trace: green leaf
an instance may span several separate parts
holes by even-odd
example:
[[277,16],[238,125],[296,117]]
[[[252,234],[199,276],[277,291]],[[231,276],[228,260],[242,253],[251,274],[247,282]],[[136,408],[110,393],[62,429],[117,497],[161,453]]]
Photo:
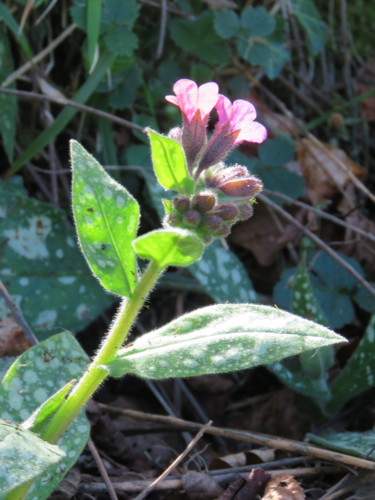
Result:
[[329,406],[332,413],[339,411],[347,401],[361,393],[374,387],[375,385],[375,315],[373,315],[359,344],[354,353],[337,377],[333,380],[332,384],[333,399]]
[[72,380],[66,384],[59,390],[39,406],[22,425],[22,428],[33,432],[36,434],[41,435],[44,431],[48,425],[51,419],[56,412],[64,401],[67,395],[70,391],[73,386],[74,381]]
[[128,373],[147,378],[158,379],[173,377],[186,377],[212,373],[220,373],[249,368],[261,364],[265,364],[321,346],[343,341],[342,337],[322,326],[291,314],[271,307],[246,304],[223,304],[203,308],[187,314],[154,331],[135,340],[134,343],[120,350],[116,358],[108,365],[111,375],[118,377]]
[[160,229],[145,234],[134,241],[134,248],[137,254],[140,258],[154,261],[162,268],[173,266],[185,267],[190,265],[200,259],[204,250],[204,245],[198,237],[193,233],[189,231],[181,229]]
[[25,55],[29,61],[33,56],[33,52],[27,39],[15,19],[6,6],[4,2],[0,2],[0,20],[4,22],[4,23],[10,30],[12,32],[16,42],[19,44]]
[[138,2],[135,0],[126,0],[126,3],[122,0],[105,0],[103,10],[103,24],[116,24],[128,26],[131,29],[138,16],[140,7]]
[[291,0],[291,4],[294,14],[305,30],[307,35],[310,48],[312,55],[316,55],[323,47],[328,38],[329,29],[326,23],[322,21],[321,17],[312,0]]
[[160,184],[166,189],[177,191],[183,194],[191,194],[194,184],[194,180],[190,177],[187,169],[186,160],[183,149],[179,143],[152,130],[148,129],[151,146],[152,160],[155,173]]
[[221,38],[228,39],[234,37],[237,33],[240,27],[240,22],[239,18],[236,13],[232,10],[223,8],[225,9],[219,9],[214,12],[214,26],[217,33]]
[[253,65],[258,65],[263,68],[267,76],[271,79],[277,78],[284,66],[290,59],[290,54],[280,43],[276,43],[261,37],[256,37],[248,39],[239,38],[237,41],[237,48],[242,57]]
[[138,38],[127,26],[115,25],[105,34],[104,40],[107,47],[110,52],[115,54],[119,56],[124,56],[131,57],[134,51],[138,46]]
[[[70,381],[81,376],[88,361],[88,357],[70,332],[64,332],[50,338],[28,350],[19,357],[8,370],[0,386],[0,417],[18,424],[27,420],[41,405]],[[66,456],[58,465],[51,468],[36,480],[28,495],[28,500],[35,498],[47,498],[68,471],[75,463],[87,441],[89,433],[89,423],[83,410],[76,418],[57,444],[62,449],[66,452]]]
[[87,5],[86,12],[86,16],[87,20],[86,24],[87,28],[88,46],[88,59],[90,69],[93,64],[95,58],[95,54],[98,49],[98,43],[100,31],[100,25],[102,6],[102,0],[91,0]]
[[134,103],[138,89],[142,82],[142,69],[137,65],[132,63],[132,65],[114,76],[113,81],[114,88],[110,92],[108,101],[110,106],[121,110],[132,107]]
[[202,259],[190,267],[189,271],[198,281],[202,285],[203,291],[218,303],[224,303],[228,301],[232,303],[257,302],[257,296],[252,283],[248,277],[246,270],[242,263],[234,253],[223,247],[220,241],[216,240],[206,248]]
[[274,17],[270,14],[267,11],[264,7],[248,7],[242,10],[241,17],[241,23],[242,27],[246,29],[246,35],[249,37],[265,37],[269,35],[274,31],[276,24]]
[[[76,108],[66,106],[53,121],[52,124],[42,131],[39,135],[21,154],[15,161],[8,172],[8,175],[13,175],[23,166],[35,156],[47,145],[62,131],[78,112]],[[111,66],[115,58],[115,54],[103,52],[99,61],[94,70],[83,84],[75,95],[72,100],[79,103],[85,103],[97,88],[100,82]]]
[[0,478],[0,495],[5,495],[17,487],[39,476],[49,469],[53,465],[58,463],[64,458],[65,454],[61,449],[42,440],[29,431],[25,430],[14,424],[6,420],[0,419],[0,461],[1,465]]
[[132,245],[133,240],[136,236],[139,220],[139,208],[138,204],[125,188],[112,179],[92,156],[77,141],[71,141],[71,153],[73,172],[73,210],[78,234],[82,250],[92,271],[96,275],[103,287],[113,293],[123,296],[131,296],[135,286],[137,277],[136,270],[136,258]]
[[213,25],[213,16],[210,12],[206,12],[193,20],[189,19],[174,19],[169,25],[171,36],[176,45],[189,54],[192,54],[202,61],[212,64],[217,64],[224,65],[229,62],[231,54],[228,44],[224,41],[215,33]]
[[295,149],[294,141],[288,136],[280,135],[272,139],[269,139],[263,144],[259,147],[259,157],[262,163],[263,164],[272,167],[278,167],[282,166],[286,164],[294,159],[294,147]]
[[[375,301],[374,296],[367,291],[361,284],[357,284],[355,294],[353,298],[358,305],[363,309],[368,312],[374,314],[375,312]],[[373,289],[375,290],[375,283],[370,283]]]
[[[0,181],[0,239],[3,243],[0,264],[0,278],[7,288],[12,298],[21,310],[40,341],[63,328],[77,332],[83,329],[99,315],[101,311],[113,303],[112,297],[105,293],[91,274],[75,242],[76,238],[74,230],[67,219],[65,213],[47,204],[26,196],[23,187],[14,183],[21,178],[15,177],[8,181]],[[2,298],[0,298],[0,320],[5,321],[10,314]]]
[[[268,368],[282,380],[286,384],[294,390],[314,400],[324,413],[324,404],[330,400],[332,395],[328,383],[329,369],[334,365],[334,352],[332,346],[325,346],[312,351],[301,353],[298,360],[287,360],[269,365]],[[300,316],[314,321],[322,325],[328,324],[313,293],[313,289],[304,263],[302,262],[297,269],[293,282],[292,299],[292,311]]]
[[[13,159],[13,151],[16,128],[17,108],[17,100],[16,96],[0,94],[0,133],[3,140],[3,146],[10,163]],[[12,55],[8,39],[1,26],[0,27],[0,58],[1,62],[0,69],[0,84],[4,81],[9,74],[13,72],[14,68]],[[14,83],[11,88],[15,87]]]
[[375,436],[375,430],[371,430],[366,432],[329,432],[323,436],[319,436],[311,433],[306,434],[309,440],[325,448],[331,449],[351,455],[366,458],[366,459],[375,461],[375,452],[374,448]]

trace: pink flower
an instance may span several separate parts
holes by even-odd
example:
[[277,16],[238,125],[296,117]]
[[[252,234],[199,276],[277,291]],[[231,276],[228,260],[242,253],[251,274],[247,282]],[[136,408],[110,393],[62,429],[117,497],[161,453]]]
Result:
[[184,117],[190,124],[199,109],[200,112],[200,117],[202,121],[205,121],[212,110],[215,106],[218,100],[218,85],[213,82],[206,83],[198,87],[194,81],[187,79],[181,79],[174,84],[173,89],[175,96],[166,95],[165,99],[169,102],[179,107]]
[[233,147],[245,141],[256,143],[261,143],[267,138],[267,131],[265,127],[259,123],[254,121],[256,117],[256,112],[254,107],[250,102],[243,100],[237,100],[232,104],[228,98],[220,94],[216,106],[219,119],[212,136],[207,144],[198,169],[197,168],[196,177],[205,169],[223,160],[229,153]]
[[265,127],[259,123],[254,121],[256,117],[256,111],[254,107],[250,102],[243,100],[237,100],[232,103],[228,98],[220,94],[215,107],[218,113],[219,119],[217,126],[219,133],[225,128],[225,133],[228,134],[237,132],[233,145],[237,145],[245,141],[255,143],[261,143],[267,138],[267,131]]

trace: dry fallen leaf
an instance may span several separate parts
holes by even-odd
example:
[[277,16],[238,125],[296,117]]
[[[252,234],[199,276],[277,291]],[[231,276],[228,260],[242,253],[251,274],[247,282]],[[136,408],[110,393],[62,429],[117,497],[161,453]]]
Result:
[[16,356],[22,353],[31,347],[31,343],[27,338],[23,330],[10,318],[0,321],[0,357],[12,356]]
[[304,176],[306,182],[307,190],[311,202],[315,205],[321,200],[328,199],[345,187],[350,180],[348,174],[334,160],[330,155],[333,155],[338,161],[342,163],[359,179],[363,180],[366,174],[365,169],[349,158],[345,152],[329,144],[320,143],[321,147],[317,147],[315,141],[309,138],[305,138],[297,141],[297,157],[300,163],[301,170]]
[[294,477],[287,474],[282,473],[277,475],[268,482],[265,489],[265,493],[261,500],[304,500],[305,496],[302,488],[298,482],[294,478]]
[[232,482],[220,496],[215,500],[257,500],[262,492],[266,483],[271,476],[261,468],[258,468],[251,471],[247,480],[243,479],[242,477]]
[[183,475],[182,480],[184,489],[186,492],[187,496],[195,500],[210,499],[216,496],[221,494],[223,490],[216,480],[214,478],[207,474],[194,471],[189,471]]

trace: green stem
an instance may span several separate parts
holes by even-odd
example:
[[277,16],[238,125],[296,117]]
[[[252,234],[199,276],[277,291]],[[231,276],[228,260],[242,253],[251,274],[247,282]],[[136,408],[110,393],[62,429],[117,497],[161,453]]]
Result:
[[[109,373],[104,369],[105,364],[112,360],[124,342],[130,329],[134,322],[149,293],[164,270],[153,261],[149,265],[135,289],[131,298],[124,299],[117,315],[97,354],[85,373],[75,386],[64,403],[57,412],[41,438],[53,444],[57,442],[79,412],[84,406]],[[24,500],[33,481],[30,481],[16,488],[6,496],[6,500]]]
[[124,342],[129,331],[139,311],[143,305],[148,294],[163,271],[153,260],[149,265],[135,289],[131,298],[124,299],[117,315],[110,330],[104,340],[100,349],[89,367],[72,391],[65,402],[58,411],[42,436],[43,439],[51,443],[56,443],[72,421],[87,402],[99,386],[108,375],[105,365],[113,359]]

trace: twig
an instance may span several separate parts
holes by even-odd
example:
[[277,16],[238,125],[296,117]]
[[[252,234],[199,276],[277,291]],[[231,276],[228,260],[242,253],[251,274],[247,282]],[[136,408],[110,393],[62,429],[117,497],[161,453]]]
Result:
[[7,89],[0,86],[0,93],[12,95],[15,95],[21,98],[39,100],[45,100],[64,106],[70,106],[80,110],[97,116],[102,117],[126,127],[131,128],[144,133],[144,128],[129,121],[116,116],[93,107],[78,103],[68,99],[60,97],[55,97],[37,93],[35,92],[24,91],[15,89]]
[[23,330],[26,336],[32,345],[38,344],[39,342],[32,330],[25,319],[21,311],[12,299],[2,281],[0,279],[0,293],[4,300],[13,317],[18,324]]
[[[280,449],[297,453],[321,459],[375,471],[375,462],[334,451],[332,451],[303,442],[260,433],[247,431],[221,428],[221,427],[212,426],[206,429],[206,434],[215,435],[219,435],[223,437],[265,446],[276,449]],[[137,411],[118,408],[108,405],[102,403],[98,403],[99,408],[111,412],[147,421],[151,421],[175,426],[192,431],[200,429],[202,424],[172,417],[152,414]]]
[[271,206],[281,215],[290,222],[297,227],[307,236],[318,246],[329,255],[353,276],[371,295],[375,297],[375,291],[367,280],[366,280],[347,262],[342,258],[333,250],[317,236],[291,215],[278,205],[265,196],[263,195],[258,195],[258,198],[267,204]]
[[156,479],[143,490],[141,494],[137,496],[134,500],[143,500],[157,485],[161,481],[183,460],[201,438],[206,430],[213,423],[210,421],[204,425],[190,442],[182,453],[167,467],[163,473],[159,475]]
[[318,215],[322,218],[329,220],[334,223],[342,226],[352,231],[357,233],[365,238],[369,239],[370,241],[375,242],[375,235],[365,231],[337,217],[298,200],[293,199],[288,196],[281,193],[265,189],[264,188],[263,192],[268,195],[277,197],[289,203],[310,211]]
[[[312,467],[289,469],[285,469],[267,470],[267,473],[274,477],[282,473],[296,477],[313,476],[319,474],[336,474],[340,472],[340,468],[332,466],[322,466],[320,467]],[[149,485],[151,481],[149,480],[143,480],[141,481],[132,481],[114,482],[113,485],[116,490],[129,493],[134,493],[141,491]],[[158,491],[173,490],[181,489],[184,487],[182,479],[164,479],[157,484],[154,489]],[[106,491],[104,484],[98,483],[92,483],[90,484],[82,485],[79,490],[86,492],[98,493]],[[248,473],[240,474],[244,479],[248,479]],[[228,480],[234,477],[232,472],[228,476]],[[211,477],[215,477],[214,471],[210,475]],[[220,479],[225,480],[225,476],[221,476]]]
[[167,0],[161,0],[161,15],[160,28],[158,44],[156,52],[156,59],[160,59],[161,55],[162,56],[165,38],[166,33],[167,19],[167,12],[168,14],[167,5]]
[[70,35],[77,27],[76,23],[72,23],[52,42],[40,52],[29,61],[23,65],[18,69],[12,73],[2,82],[1,86],[6,87],[28,71],[42,60],[48,55]]
[[100,473],[106,486],[107,491],[109,496],[111,500],[118,500],[118,498],[109,476],[98,451],[92,439],[89,437],[88,443],[88,447],[98,467]]

